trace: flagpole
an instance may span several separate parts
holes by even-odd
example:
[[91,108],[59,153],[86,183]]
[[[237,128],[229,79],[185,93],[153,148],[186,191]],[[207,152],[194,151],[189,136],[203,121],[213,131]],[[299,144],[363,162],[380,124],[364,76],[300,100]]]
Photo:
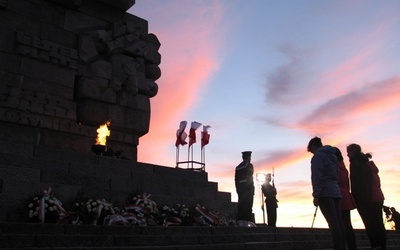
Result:
[[187,164],[187,168],[189,168],[190,154],[190,150],[191,146],[189,146],[188,149],[188,154],[187,159],[188,157]]
[[203,154],[203,162],[202,160],[203,166],[202,167],[204,168],[203,171],[205,171],[205,152],[205,148],[204,146],[202,150],[203,152],[202,156]]
[[201,163],[205,162],[204,161],[204,155],[203,157],[204,150],[202,146],[201,148]]
[[193,146],[192,144],[191,153],[191,160],[192,158],[191,163],[191,167],[193,170]]
[[180,145],[176,146],[176,168],[178,168],[179,156],[179,146]]

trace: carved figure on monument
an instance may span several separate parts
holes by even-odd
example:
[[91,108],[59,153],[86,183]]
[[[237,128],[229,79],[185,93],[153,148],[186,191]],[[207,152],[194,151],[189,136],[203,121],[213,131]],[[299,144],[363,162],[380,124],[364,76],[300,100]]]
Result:
[[[161,57],[158,51],[160,44],[155,35],[149,34],[142,34],[141,26],[133,22],[128,21],[124,23],[113,23],[112,29],[95,29],[87,31],[80,37],[79,54],[82,62],[79,67],[76,85],[75,98],[78,103],[78,110],[77,117],[79,122],[94,125],[108,117],[113,121],[114,129],[128,132],[133,131],[140,136],[147,133],[150,119],[150,107],[149,98],[157,95],[158,87],[155,81],[162,75],[159,66]],[[94,108],[98,102],[105,104],[107,107],[100,109]],[[95,109],[97,116],[92,116]]]

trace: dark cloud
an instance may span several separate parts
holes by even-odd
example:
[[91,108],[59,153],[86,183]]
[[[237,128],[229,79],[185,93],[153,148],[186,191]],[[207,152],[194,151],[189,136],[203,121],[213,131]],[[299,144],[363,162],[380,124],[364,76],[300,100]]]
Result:
[[271,73],[267,77],[265,85],[266,91],[266,96],[267,102],[274,102],[280,104],[287,104],[296,103],[298,96],[297,94],[299,90],[299,82],[300,76],[304,70],[302,61],[305,60],[305,53],[297,49],[294,49],[291,45],[287,44],[280,45],[279,52],[289,59],[287,63],[277,68]]

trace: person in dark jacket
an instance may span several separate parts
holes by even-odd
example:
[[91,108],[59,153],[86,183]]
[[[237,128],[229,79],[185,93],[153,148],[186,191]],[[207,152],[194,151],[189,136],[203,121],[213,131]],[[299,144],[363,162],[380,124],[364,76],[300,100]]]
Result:
[[235,183],[236,191],[238,195],[237,218],[235,218],[239,221],[249,221],[254,222],[252,210],[254,195],[254,189],[255,191],[253,177],[254,170],[253,166],[251,162],[251,151],[243,151],[242,154],[242,162],[236,167],[235,172]]
[[345,235],[345,231],[341,215],[341,192],[339,186],[337,159],[335,153],[335,149],[331,146],[323,146],[321,139],[317,137],[313,137],[309,142],[307,150],[313,154],[311,161],[311,177],[313,192],[312,194],[314,198],[313,201],[314,205],[319,207],[327,222],[331,232],[333,245],[334,249],[345,249],[346,242]]
[[354,230],[352,226],[351,219],[351,210],[355,209],[356,207],[354,199],[351,193],[350,194],[349,173],[346,168],[342,154],[339,148],[335,147],[336,152],[336,156],[338,160],[339,176],[339,185],[341,192],[342,197],[341,204],[341,211],[343,223],[344,224],[347,246],[349,250],[353,250],[357,249],[355,235]]
[[360,145],[356,144],[350,144],[347,148],[347,152],[350,162],[350,179],[352,193],[355,200],[358,212],[364,224],[372,249],[386,249],[386,231],[383,220],[383,208],[384,196],[381,189],[380,180],[378,173],[379,171],[374,162],[369,160],[373,157],[370,153],[363,153]]

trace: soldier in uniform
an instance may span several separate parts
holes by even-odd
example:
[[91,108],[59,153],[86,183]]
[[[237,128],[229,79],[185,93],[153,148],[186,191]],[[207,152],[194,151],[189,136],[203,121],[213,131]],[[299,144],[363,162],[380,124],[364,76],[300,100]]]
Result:
[[254,170],[253,166],[251,162],[251,151],[242,151],[242,157],[243,161],[236,167],[235,172],[235,183],[236,191],[238,195],[237,220],[251,221],[254,222],[252,210],[254,194],[254,187],[253,176]]
[[262,192],[265,197],[266,211],[267,212],[268,226],[275,227],[276,227],[277,213],[277,206],[278,208],[276,196],[277,195],[277,191],[274,184],[274,182],[272,186],[270,183],[272,179],[270,173],[269,173],[265,175],[265,181],[262,186],[261,188]]

